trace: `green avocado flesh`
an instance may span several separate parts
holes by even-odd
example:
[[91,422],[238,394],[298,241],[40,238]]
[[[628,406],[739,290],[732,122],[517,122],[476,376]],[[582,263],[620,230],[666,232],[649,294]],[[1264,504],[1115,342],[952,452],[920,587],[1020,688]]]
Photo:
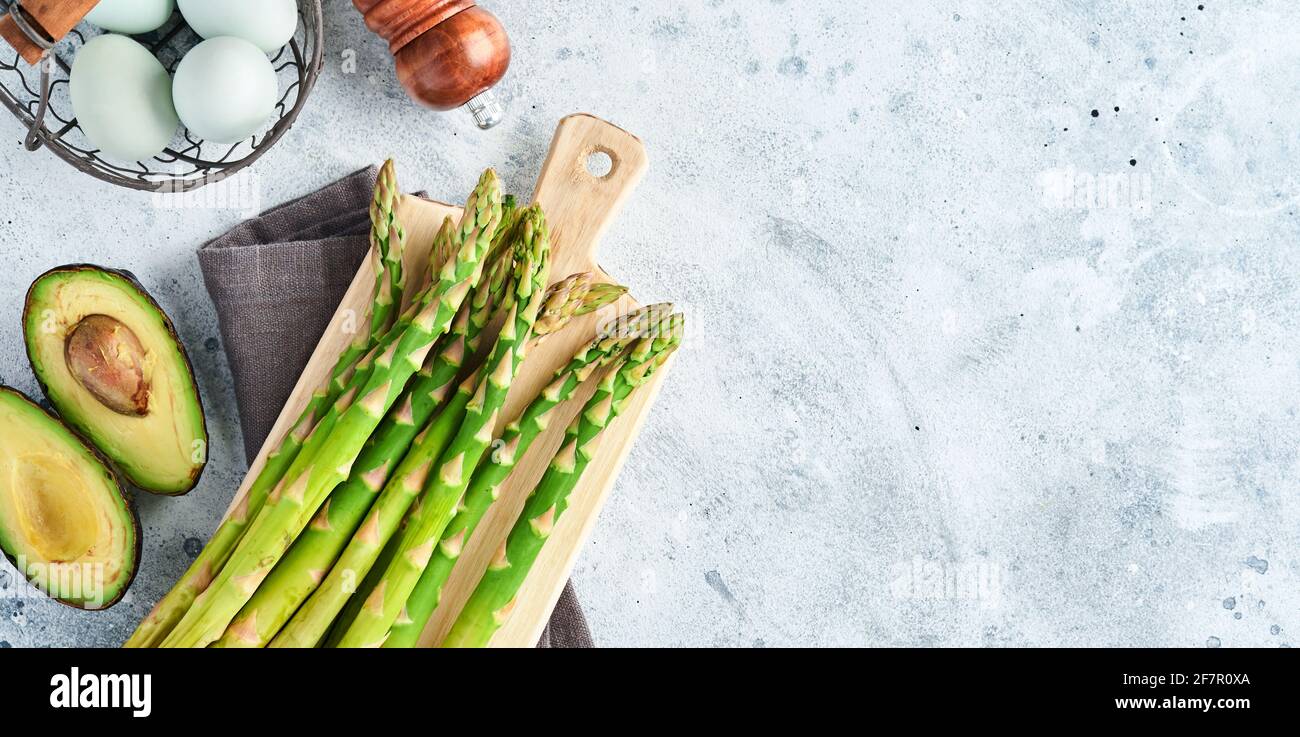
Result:
[[38,278],[28,292],[23,321],[26,346],[31,366],[47,397],[64,421],[106,455],[127,482],[148,492],[166,495],[184,494],[195,486],[207,460],[207,436],[202,406],[187,356],[168,318],[147,293],[127,274],[90,266],[69,266],[50,271]]
[[140,535],[137,519],[122,494],[115,476],[99,457],[59,421],[15,391],[0,386],[0,549],[35,587],[65,604],[86,609],[104,609],[121,599],[134,577],[140,556]]

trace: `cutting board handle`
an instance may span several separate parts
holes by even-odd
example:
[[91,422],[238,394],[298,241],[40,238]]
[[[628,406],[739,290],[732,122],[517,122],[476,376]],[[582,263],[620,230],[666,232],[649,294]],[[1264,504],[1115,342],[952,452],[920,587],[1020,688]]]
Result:
[[[610,123],[587,114],[577,114],[566,117],[560,122],[534,192],[534,201],[542,205],[551,228],[553,241],[562,241],[567,245],[557,256],[552,266],[552,279],[558,279],[575,272],[597,268],[596,255],[602,236],[620,213],[629,195],[636,189],[647,169],[648,161],[644,145],[637,137]],[[590,165],[599,163],[607,156],[607,172],[592,173]]]

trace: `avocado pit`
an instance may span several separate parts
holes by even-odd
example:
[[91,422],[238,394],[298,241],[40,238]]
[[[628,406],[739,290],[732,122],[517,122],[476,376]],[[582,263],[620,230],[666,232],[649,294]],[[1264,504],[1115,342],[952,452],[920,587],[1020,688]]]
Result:
[[95,314],[83,318],[67,336],[65,346],[65,359],[70,373],[95,399],[112,411],[126,416],[146,416],[149,410],[150,386],[144,375],[145,350],[141,342],[132,330],[118,320],[108,316]]

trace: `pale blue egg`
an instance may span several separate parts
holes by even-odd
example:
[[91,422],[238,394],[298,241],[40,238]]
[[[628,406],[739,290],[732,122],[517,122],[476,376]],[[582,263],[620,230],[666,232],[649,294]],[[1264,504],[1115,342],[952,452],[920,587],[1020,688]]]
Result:
[[128,161],[146,160],[160,153],[174,137],[179,122],[173,103],[171,79],[162,65],[148,49],[126,36],[107,34],[92,39],[80,48],[75,57],[69,80],[69,96],[81,129],[91,143],[111,157]]
[[156,30],[166,23],[175,10],[175,0],[101,0],[84,19],[91,24],[108,31],[124,34],[141,34]]
[[200,43],[188,52],[176,69],[172,95],[176,110],[185,126],[195,135],[206,140],[221,143],[234,143],[244,140],[262,128],[272,116],[279,96],[278,78],[267,56],[250,42],[235,37],[217,37]]
[[293,0],[179,0],[180,9],[186,21],[195,32],[207,39],[223,36],[233,36],[249,41],[267,53],[274,53],[288,43],[295,33],[298,21],[297,3]]

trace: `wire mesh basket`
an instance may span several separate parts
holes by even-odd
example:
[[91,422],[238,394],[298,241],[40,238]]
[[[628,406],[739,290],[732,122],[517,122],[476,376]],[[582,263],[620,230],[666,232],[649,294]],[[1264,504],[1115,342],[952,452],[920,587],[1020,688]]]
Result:
[[[287,132],[296,120],[317,80],[323,59],[323,20],[320,0],[298,0],[300,23],[293,39],[271,59],[280,82],[281,94],[275,110],[275,122],[265,131],[233,145],[205,142],[184,129],[163,152],[146,161],[124,162],[106,158],[85,136],[72,112],[68,89],[71,64],[77,49],[98,32],[84,22],[56,44],[40,65],[29,65],[0,41],[0,101],[19,119],[28,131],[23,145],[31,152],[44,147],[82,172],[122,187],[159,192],[187,192],[226,178],[252,164]],[[188,50],[201,41],[177,12],[161,30],[133,37],[157,56],[171,74]],[[14,0],[0,0],[0,12],[9,12]]]

